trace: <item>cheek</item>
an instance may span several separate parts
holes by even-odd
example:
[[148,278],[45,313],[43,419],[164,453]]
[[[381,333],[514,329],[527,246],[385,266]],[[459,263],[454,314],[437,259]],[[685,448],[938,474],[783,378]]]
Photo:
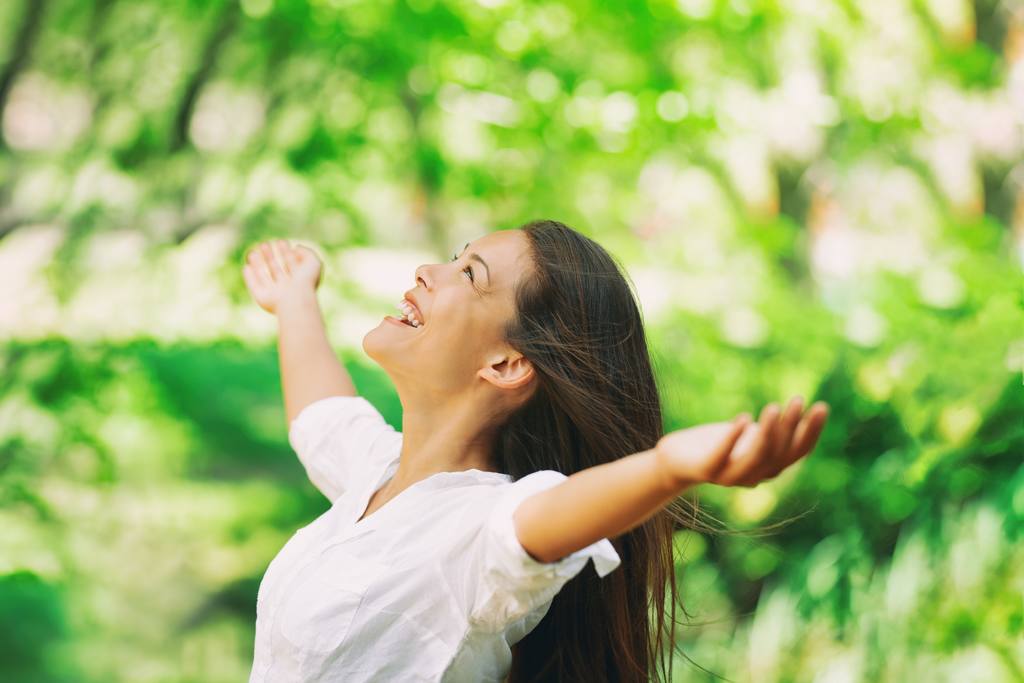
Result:
[[443,355],[448,357],[447,363],[451,366],[458,367],[477,364],[483,350],[493,345],[494,331],[489,320],[477,317],[477,313],[466,310],[449,313],[444,319],[444,324],[430,331],[430,346],[440,351]]
[[493,311],[480,306],[478,302],[468,299],[453,298],[436,302],[429,326],[429,345],[445,355],[460,356],[450,360],[452,365],[475,364],[479,361],[481,350],[491,348],[501,335],[503,323]]
[[477,348],[480,342],[482,327],[479,320],[464,312],[457,313],[447,326],[440,333],[448,347],[459,354]]

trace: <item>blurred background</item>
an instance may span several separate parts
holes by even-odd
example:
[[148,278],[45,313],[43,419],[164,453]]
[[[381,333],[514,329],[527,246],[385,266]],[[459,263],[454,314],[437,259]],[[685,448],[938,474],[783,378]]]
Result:
[[815,453],[777,478],[749,490],[703,487],[692,493],[721,530],[677,532],[678,570],[683,586],[677,681],[1023,681],[1024,673],[1024,4],[1007,0],[657,0],[618,3],[498,0],[5,0],[0,11],[0,677],[9,682],[222,682],[246,680],[251,663],[257,586],[271,558],[295,530],[328,508],[288,446],[277,364],[275,321],[251,301],[240,274],[244,250],[260,240],[280,236],[316,247],[327,264],[320,296],[331,338],[361,392],[398,428],[401,408],[386,376],[361,352],[361,339],[412,285],[417,264],[444,261],[469,240],[537,218],[558,219],[599,241],[626,266],[641,304],[663,394],[667,430],[720,419],[798,394],[830,403],[832,414]]

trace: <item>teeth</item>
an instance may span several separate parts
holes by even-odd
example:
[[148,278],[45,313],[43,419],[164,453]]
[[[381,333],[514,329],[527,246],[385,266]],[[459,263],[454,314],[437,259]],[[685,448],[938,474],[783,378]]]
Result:
[[410,322],[415,327],[419,327],[423,324],[416,316],[413,308],[403,299],[398,304],[399,309],[402,311],[402,318]]

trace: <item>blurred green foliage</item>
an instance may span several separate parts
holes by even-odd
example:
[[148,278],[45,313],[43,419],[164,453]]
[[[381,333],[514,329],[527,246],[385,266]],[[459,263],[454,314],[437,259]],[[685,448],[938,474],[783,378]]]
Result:
[[441,0],[221,0],[217,2],[14,0],[0,4],[0,586],[0,669],[3,681],[238,681],[249,676],[257,587],[267,564],[293,531],[328,507],[288,448],[271,319],[250,302],[238,271],[245,248],[270,235],[302,240],[319,247],[327,267],[320,295],[330,333],[359,389],[398,428],[402,409],[386,376],[362,355],[358,342],[411,283],[414,267],[488,231],[543,217],[561,220],[598,240],[624,263],[641,301],[665,406],[666,431],[722,418],[797,394],[830,403],[831,415],[816,452],[780,477],[749,490],[701,487],[691,493],[726,533],[680,530],[675,537],[688,621],[679,633],[678,680],[835,681],[1024,681],[1024,106],[1024,14],[1016,3],[985,0],[874,1],[690,0],[616,3]]

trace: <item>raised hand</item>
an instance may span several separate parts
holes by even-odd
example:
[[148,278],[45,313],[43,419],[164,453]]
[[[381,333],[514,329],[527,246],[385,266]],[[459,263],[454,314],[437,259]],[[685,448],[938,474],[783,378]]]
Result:
[[322,272],[322,263],[316,253],[304,246],[291,246],[287,240],[277,239],[257,244],[247,253],[242,273],[247,287],[260,307],[270,313],[276,313],[278,305],[282,300],[296,293],[300,294],[315,291],[320,284]]
[[679,488],[700,483],[711,483],[726,486],[754,487],[763,480],[772,478],[814,449],[828,415],[828,404],[818,401],[805,414],[802,409],[802,399],[794,396],[783,415],[775,402],[763,408],[758,423],[751,423],[749,413],[743,413],[730,422],[713,423],[675,431],[662,436],[655,448],[659,461],[673,485],[678,484]]

